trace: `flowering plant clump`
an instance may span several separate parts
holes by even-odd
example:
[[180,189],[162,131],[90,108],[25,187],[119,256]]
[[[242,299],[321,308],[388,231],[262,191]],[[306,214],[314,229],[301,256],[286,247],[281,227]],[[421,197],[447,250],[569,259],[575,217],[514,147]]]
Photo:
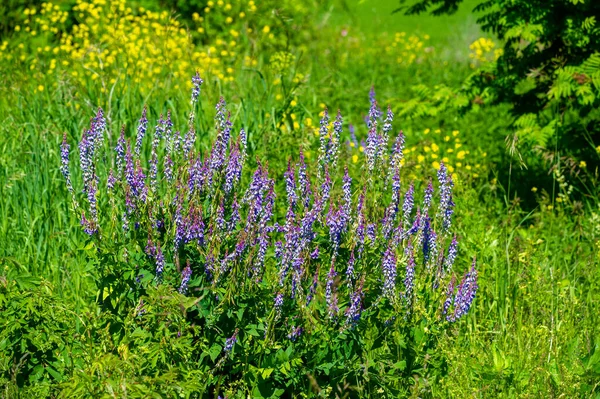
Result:
[[[267,58],[274,50],[287,44],[288,36],[284,34],[284,27],[274,25],[273,9],[283,6],[285,10],[298,16],[297,11],[307,15],[309,10],[290,2],[261,2],[258,6],[255,1],[210,1],[198,11],[180,16],[168,10],[139,7],[129,0],[78,0],[70,4],[54,0],[45,2],[38,7],[26,7],[20,20],[11,33],[11,40],[0,44],[0,60],[17,63],[23,68],[31,71],[37,92],[43,91],[50,81],[58,88],[58,81],[52,81],[51,77],[61,78],[95,91],[89,95],[93,97],[113,91],[122,91],[134,84],[144,95],[156,88],[188,89],[187,71],[195,67],[208,79],[228,83],[234,80],[233,72],[241,70],[241,66],[257,69],[259,56],[266,48]],[[91,87],[90,81],[98,82]]]
[[[230,384],[266,384],[275,389],[291,385],[308,388],[307,372],[321,386],[360,381],[358,389],[377,387],[395,392],[406,388],[403,382],[427,361],[423,352],[433,347],[435,334],[467,314],[477,291],[476,261],[460,280],[453,271],[458,253],[458,237],[451,232],[454,209],[453,178],[442,162],[433,182],[403,182],[404,134],[392,135],[394,116],[389,107],[384,113],[373,98],[368,115],[366,153],[362,176],[352,176],[340,156],[344,119],[339,111],[332,119],[326,109],[320,122],[318,160],[309,166],[302,153],[282,171],[271,171],[267,162],[257,160],[252,172],[246,151],[248,134],[235,128],[223,98],[216,105],[215,126],[216,138],[209,152],[203,154],[195,144],[197,135],[195,119],[202,80],[197,73],[192,80],[192,109],[184,132],[177,131],[168,113],[151,124],[144,111],[130,140],[124,127],[115,145],[104,142],[109,125],[100,108],[78,144],[82,186],[77,188],[71,175],[70,150],[66,134],[62,146],[62,170],[83,228],[97,248],[100,278],[99,303],[116,312],[133,308],[142,313],[145,290],[154,285],[167,285],[195,302],[188,316],[200,329],[198,340],[212,345],[209,351],[198,355],[209,367],[215,392]],[[391,375],[388,381],[369,381],[368,370],[374,360]]]

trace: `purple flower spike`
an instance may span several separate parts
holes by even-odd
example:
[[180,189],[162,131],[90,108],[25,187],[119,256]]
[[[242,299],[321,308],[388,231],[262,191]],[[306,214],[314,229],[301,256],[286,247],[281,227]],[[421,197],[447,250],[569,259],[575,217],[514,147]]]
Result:
[[161,275],[164,269],[165,263],[164,257],[160,244],[158,243],[156,247],[156,253],[155,257],[156,263],[156,275],[159,276]]
[[278,293],[277,294],[274,300],[275,318],[278,319],[280,318],[284,302],[284,298],[282,292]]
[[401,162],[403,158],[403,152],[405,140],[404,134],[401,130],[397,136],[393,147],[389,162],[388,179],[398,172],[401,166]]
[[317,266],[317,270],[316,270],[314,275],[313,276],[313,280],[311,286],[309,287],[309,291],[307,295],[306,302],[306,306],[308,306],[311,302],[315,295],[317,286],[318,286],[319,276],[319,269]]
[[405,195],[403,207],[403,219],[405,228],[408,228],[410,225],[410,218],[414,204],[414,185],[412,181]]
[[313,260],[315,260],[319,258],[319,248],[318,246],[311,252],[310,257]]
[[99,107],[96,115],[93,119],[93,123],[91,127],[92,129],[95,147],[99,149],[103,141],[104,135],[105,130],[106,132],[106,122],[102,108]]
[[284,174],[286,183],[286,189],[288,201],[289,208],[294,208],[298,197],[296,191],[295,170],[291,163],[291,160],[288,161],[288,166],[287,170]]
[[422,241],[423,259],[424,263],[428,262],[430,255],[430,236],[432,232],[431,227],[431,222],[429,217],[427,214],[423,214],[423,219],[424,221],[422,227],[422,236],[420,236],[420,241]]
[[122,126],[121,132],[115,148],[116,155],[116,159],[117,173],[119,178],[121,178],[123,170],[125,163],[126,141],[124,135],[125,126]]
[[376,225],[375,223],[371,223],[367,225],[367,227],[366,232],[371,242],[371,245],[374,245],[376,241]]
[[343,192],[344,208],[344,212],[348,220],[351,212],[351,206],[352,202],[351,195],[351,189],[352,179],[349,175],[348,171],[348,167],[346,165],[344,173],[342,190]]
[[229,232],[233,232],[235,230],[237,225],[240,220],[240,211],[239,213],[240,208],[239,204],[237,200],[237,196],[235,196],[231,206],[231,215],[227,225],[228,229]]
[[81,168],[84,185],[84,192],[85,194],[90,183],[93,178],[94,173],[93,162],[93,137],[89,137],[90,133],[88,130],[83,136],[79,144],[80,162],[80,168]]
[[230,152],[225,174],[224,190],[226,194],[230,194],[235,184],[239,182],[241,178],[242,172],[242,164],[241,155],[239,149],[236,144]]
[[66,182],[67,188],[72,194],[74,191],[72,184],[71,179],[69,168],[69,153],[70,147],[67,141],[67,135],[68,134],[64,133],[62,142],[61,147],[61,166],[60,170],[64,177]]
[[432,183],[430,179],[427,187],[426,188],[424,194],[423,208],[423,212],[426,213],[431,205],[432,197],[433,199],[434,188]]
[[427,268],[430,269],[435,262],[436,262],[438,258],[438,254],[437,235],[435,231],[431,230],[428,236],[428,252],[429,252],[428,256],[431,261],[426,264]]
[[175,249],[178,249],[184,241],[186,234],[185,226],[184,224],[182,212],[182,206],[179,202],[176,209],[174,218],[175,230],[174,245]]
[[237,341],[237,336],[239,332],[240,331],[236,328],[233,335],[229,338],[226,339],[225,345],[223,350],[226,357],[230,352],[231,352],[234,346]]
[[225,229],[225,216],[224,218],[225,211],[224,206],[224,202],[223,198],[222,198],[219,205],[217,209],[216,217],[215,219],[216,225],[219,231],[224,231]]
[[173,132],[172,127],[173,129],[173,124],[171,118],[171,114],[170,109],[167,113],[167,119],[165,122],[165,130],[166,148],[166,152],[169,156],[170,155],[172,154],[175,143],[175,135]]
[[330,209],[327,215],[326,220],[327,225],[329,229],[330,238],[333,248],[334,254],[337,254],[338,249],[341,243],[341,237],[346,227],[346,223],[345,222],[347,218],[342,207],[338,209],[334,209],[334,207],[330,205]]
[[186,134],[184,139],[183,148],[184,154],[186,158],[190,155],[192,149],[193,149],[196,138],[196,133],[193,127],[194,126],[190,126]]
[[389,245],[382,259],[383,283],[383,295],[393,300],[395,291],[396,283],[396,266],[397,260],[396,255],[392,247]]
[[456,321],[466,314],[469,310],[475,297],[476,292],[478,288],[477,279],[477,272],[475,268],[476,261],[474,257],[471,270],[466,273],[458,288],[458,291],[454,300],[455,308],[451,321]]
[[[156,192],[158,181],[158,158],[157,149],[153,146],[150,163],[150,188],[153,193]],[[138,173],[142,171],[141,166],[139,166],[139,160],[138,162]],[[141,174],[143,175],[143,171]]]
[[451,272],[452,268],[458,252],[458,243],[457,239],[456,234],[455,234],[452,240],[448,249],[448,253],[444,261],[444,266],[443,271],[444,275],[445,275]]
[[384,138],[384,144],[386,144],[388,140],[388,137],[389,133],[392,129],[392,124],[394,116],[390,106],[388,105],[387,113],[386,118],[383,125],[382,130]]
[[82,213],[80,222],[83,229],[85,233],[91,236],[97,233],[97,228],[93,221],[91,221],[86,218],[84,213]]
[[166,122],[163,118],[163,115],[161,114],[158,121],[156,126],[155,127],[155,140],[159,140],[163,138],[165,131],[165,126]]
[[368,128],[371,129],[375,129],[376,131],[377,121],[380,116],[380,111],[378,107],[377,101],[373,98],[373,100],[371,104],[368,116]]
[[86,191],[88,203],[89,203],[89,208],[92,219],[92,221],[96,226],[98,223],[97,198],[96,199],[97,190],[96,181],[94,180],[88,183],[88,187]]
[[350,301],[349,306],[346,310],[346,324],[351,326],[355,326],[358,322],[360,318],[362,310],[363,287],[364,283],[364,277],[357,283],[357,287],[351,292],[350,297]]
[[404,296],[408,307],[410,307],[412,303],[413,294],[414,288],[415,266],[414,252],[411,245],[405,249],[409,252],[409,256],[406,268],[406,273],[404,281],[405,291]]
[[400,203],[401,195],[400,188],[401,190],[401,184],[399,170],[397,167],[396,170],[392,177],[392,203],[396,209],[395,211],[397,212],[397,209]]
[[225,129],[227,112],[226,111],[226,103],[223,97],[220,97],[219,101],[215,107],[216,111],[215,118],[215,127],[218,131],[222,131]]
[[164,173],[166,178],[169,183],[172,183],[174,179],[173,168],[174,167],[174,163],[170,155],[165,156],[164,165]]
[[333,131],[329,141],[329,147],[327,153],[327,160],[334,168],[337,163],[338,158],[340,150],[340,139],[342,131],[343,121],[342,115],[339,109],[335,121],[333,125]]
[[294,342],[299,338],[303,331],[303,327],[299,326],[297,327],[292,328],[292,331],[288,334],[287,338],[293,342]]
[[377,155],[379,152],[379,140],[376,127],[375,125],[369,129],[367,137],[367,144],[365,150],[365,154],[367,158],[367,165],[369,173],[373,172],[377,159]]
[[308,208],[310,204],[311,193],[310,182],[308,178],[307,172],[307,168],[302,150],[300,150],[300,157],[299,155],[300,160],[298,166],[298,185],[300,193],[304,200],[304,207]]
[[200,92],[201,85],[203,84],[203,81],[200,76],[198,71],[196,71],[196,73],[192,78],[192,92],[191,101],[192,105],[196,103],[198,99]]
[[135,151],[136,157],[140,155],[143,139],[147,130],[148,121],[147,118],[147,109],[148,108],[144,107],[141,118],[140,118],[137,129],[136,143],[135,147]]
[[116,178],[114,174],[112,167],[109,171],[109,174],[107,178],[107,188],[110,192],[111,191],[114,189],[116,182]]
[[184,294],[187,292],[188,284],[192,274],[192,271],[190,267],[189,263],[188,263],[182,272],[182,278],[179,290],[180,293]]
[[[448,311],[453,304],[454,300],[455,290],[455,286],[456,278],[457,277],[453,276],[451,282],[450,282],[448,287],[445,301],[444,301],[442,314],[447,315]],[[450,316],[446,316],[448,321],[450,321]]]
[[455,205],[452,199],[452,194],[453,182],[451,177],[448,173],[447,169],[443,162],[441,162],[437,175],[440,186],[440,201],[438,215],[442,217],[443,223],[442,223],[444,232],[448,231],[451,225],[451,217],[453,212],[453,208]]
[[349,287],[351,288],[352,285],[355,278],[355,267],[354,269],[355,263],[355,257],[354,250],[352,250],[348,263],[347,269],[346,272],[346,276]]

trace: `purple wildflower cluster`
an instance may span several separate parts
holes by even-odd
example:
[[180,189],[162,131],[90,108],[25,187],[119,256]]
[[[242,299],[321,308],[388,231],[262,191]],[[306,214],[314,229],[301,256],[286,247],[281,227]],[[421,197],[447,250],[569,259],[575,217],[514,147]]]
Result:
[[[323,310],[329,321],[351,328],[359,324],[363,310],[371,306],[392,306],[409,314],[424,289],[432,289],[439,300],[439,310],[449,322],[457,320],[470,310],[477,288],[475,264],[457,287],[453,281],[452,271],[458,252],[458,237],[448,234],[454,207],[452,178],[442,164],[438,173],[437,191],[430,180],[423,187],[416,181],[402,186],[403,132],[393,138],[393,113],[389,107],[384,120],[373,94],[367,124],[366,169],[381,168],[385,193],[370,174],[351,178],[352,169],[338,165],[340,158],[339,144],[344,134],[340,112],[331,126],[327,110],[321,120],[320,147],[316,177],[309,174],[309,167],[301,151],[297,161],[290,159],[285,170],[272,173],[266,163],[256,162],[254,170],[248,170],[250,164],[246,152],[248,137],[243,128],[236,136],[230,112],[222,98],[215,107],[214,144],[205,154],[197,148],[194,110],[189,115],[186,135],[182,136],[174,129],[169,112],[159,118],[152,133],[147,131],[147,113],[144,109],[131,143],[124,127],[117,140],[113,156],[100,163],[98,156],[107,124],[100,109],[78,144],[85,206],[78,207],[84,230],[98,240],[102,239],[96,196],[103,195],[96,167],[106,166],[107,186],[111,193],[110,211],[121,218],[125,240],[133,240],[147,234],[146,258],[151,262],[158,283],[171,283],[183,294],[192,295],[199,284],[214,289],[230,284],[239,290],[258,290],[268,287],[274,317],[272,323],[281,322],[284,300],[287,309],[326,306]],[[75,199],[80,194],[73,187],[69,170],[69,145],[65,135],[61,148],[61,170]],[[198,75],[193,78],[192,103],[197,101],[202,81]],[[293,340],[310,329],[309,325],[297,325],[289,336]],[[229,353],[237,338],[235,333],[227,342],[225,352]],[[151,152],[143,152],[144,140],[148,140]],[[431,211],[437,201],[438,212]],[[436,288],[448,284],[448,290]],[[277,185],[275,176],[283,182]]]
[[477,279],[477,272],[475,268],[475,258],[470,270],[466,272],[457,288],[455,290],[455,278],[451,281],[447,291],[446,298],[443,307],[443,313],[448,321],[452,322],[456,321],[465,315],[469,310],[475,297],[478,286]]
[[340,143],[343,126],[343,118],[339,109],[335,120],[333,123],[333,128],[330,127],[330,118],[327,108],[323,112],[323,116],[320,122],[319,136],[320,140],[320,148],[319,163],[320,167],[319,172],[319,177],[326,169],[336,167],[340,151]]

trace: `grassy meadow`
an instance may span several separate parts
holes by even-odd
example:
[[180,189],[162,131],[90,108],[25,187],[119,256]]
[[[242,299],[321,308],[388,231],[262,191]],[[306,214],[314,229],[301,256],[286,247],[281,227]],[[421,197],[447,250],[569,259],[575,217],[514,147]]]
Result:
[[[563,149],[514,144],[514,117],[508,105],[475,106],[462,113],[448,105],[456,97],[450,89],[459,88],[474,72],[496,60],[501,41],[479,29],[474,0],[465,1],[452,16],[394,14],[398,1],[197,1],[187,2],[54,0],[47,2],[9,0],[0,10],[6,24],[0,31],[0,398],[65,397],[229,397],[600,398],[600,210],[597,195],[597,142],[584,143],[596,158],[568,160]],[[193,111],[197,154],[209,154],[221,131],[215,128],[215,104],[224,97],[236,139],[241,128],[247,133],[247,150],[240,186],[249,187],[255,169],[264,163],[275,182],[276,203],[272,221],[283,227],[286,222],[286,169],[303,153],[310,170],[317,171],[321,161],[320,121],[326,107],[333,122],[339,108],[343,118],[331,203],[341,195],[344,165],[353,178],[352,202],[358,201],[363,185],[376,188],[366,196],[373,216],[389,202],[386,170],[365,171],[371,88],[384,115],[389,104],[394,114],[393,137],[402,129],[406,139],[401,170],[402,193],[415,181],[418,201],[429,178],[436,182],[441,163],[453,177],[454,231],[460,246],[454,269],[460,279],[476,257],[477,289],[470,311],[454,323],[429,324],[427,310],[398,311],[400,305],[388,304],[391,316],[364,306],[363,320],[355,329],[327,326],[330,282],[343,294],[345,265],[339,269],[335,284],[328,275],[329,263],[315,270],[321,274],[313,310],[289,310],[287,301],[281,319],[270,312],[277,283],[266,278],[257,291],[226,285],[205,294],[212,282],[195,268],[190,290],[179,292],[184,249],[167,261],[164,280],[141,277],[142,283],[121,286],[110,279],[117,275],[133,281],[150,262],[144,252],[146,237],[121,239],[121,216],[111,213],[117,199],[99,185],[97,197],[102,237],[86,234],[61,170],[61,145],[65,132],[70,149],[71,176],[79,204],[85,204],[78,146],[100,106],[108,125],[98,158],[98,181],[106,182],[122,126],[127,139],[135,143],[138,121],[146,106],[149,136],[160,118],[169,112],[174,129],[185,133]],[[361,267],[368,283],[379,284],[380,247],[365,252],[376,260]],[[316,327],[296,341],[282,331],[301,319]],[[380,344],[365,335],[406,331],[404,338]],[[197,103],[189,104],[195,71],[204,79]],[[149,137],[140,149],[142,166],[156,154]],[[269,247],[265,269],[277,274],[275,247]],[[354,238],[346,238],[337,260],[346,264]],[[405,260],[399,251],[397,282],[403,286]],[[363,349],[342,345],[341,329]],[[339,355],[356,364],[357,371],[336,363]],[[177,202],[165,187],[164,210]],[[320,356],[324,347],[337,345],[338,353]],[[379,294],[369,285],[365,304]],[[340,298],[340,320],[350,302]],[[226,349],[229,336],[236,337],[232,354]],[[275,319],[256,317],[265,307]],[[107,273],[113,263],[127,271]],[[139,310],[138,303],[147,304],[145,320]],[[322,254],[330,247],[319,237]]]

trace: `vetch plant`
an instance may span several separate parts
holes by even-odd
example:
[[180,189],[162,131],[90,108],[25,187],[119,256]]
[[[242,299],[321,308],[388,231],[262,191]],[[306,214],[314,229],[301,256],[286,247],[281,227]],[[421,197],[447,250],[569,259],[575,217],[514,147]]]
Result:
[[[123,128],[115,146],[102,144],[109,125],[99,109],[78,145],[82,185],[75,187],[69,164],[70,148],[65,135],[61,151],[62,170],[83,228],[98,251],[99,304],[118,314],[139,306],[151,285],[167,285],[182,294],[182,301],[192,300],[187,319],[200,327],[197,339],[212,346],[208,352],[197,353],[213,377],[206,383],[216,392],[238,389],[250,391],[253,384],[275,390],[292,385],[309,390],[308,373],[321,386],[349,381],[353,390],[368,392],[377,387],[400,393],[415,371],[423,368],[442,330],[466,315],[475,299],[477,288],[476,262],[460,280],[452,273],[458,253],[458,239],[451,231],[454,209],[452,177],[442,162],[435,183],[403,181],[403,132],[392,138],[394,113],[380,111],[374,95],[368,117],[368,140],[365,173],[354,177],[339,153],[344,121],[340,111],[331,127],[327,110],[321,122],[319,158],[316,165],[307,165],[302,153],[280,170],[271,170],[267,162],[258,160],[253,171],[246,152],[248,134],[242,129],[235,129],[224,99],[215,106],[215,139],[209,152],[202,153],[196,144],[196,112],[202,80],[197,73],[192,80],[191,111],[183,134],[175,129],[169,113],[152,125],[145,110],[135,129],[135,139],[127,139],[127,128]],[[377,358],[378,366],[389,370],[387,380],[370,380],[368,370]],[[144,144],[152,146],[149,159],[142,157]]]

